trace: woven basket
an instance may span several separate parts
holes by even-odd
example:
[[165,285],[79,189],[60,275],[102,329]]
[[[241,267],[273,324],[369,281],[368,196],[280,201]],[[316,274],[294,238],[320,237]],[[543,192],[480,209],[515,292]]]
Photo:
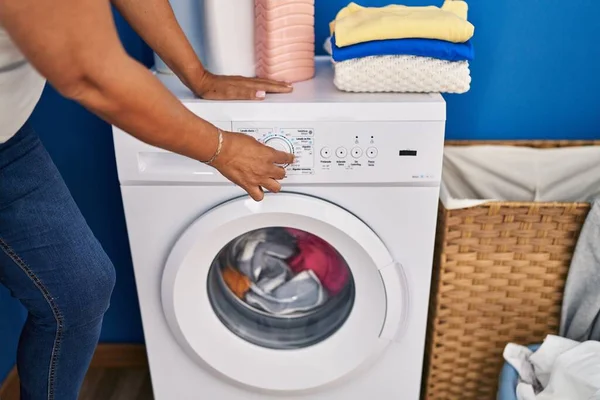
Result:
[[[467,209],[447,210],[440,204],[425,360],[423,397],[427,400],[495,400],[499,373],[503,365],[502,352],[508,342],[528,344],[541,342],[547,334],[558,333],[563,289],[576,241],[590,207],[589,203],[538,203],[495,202]],[[448,146],[482,145],[510,145],[543,148],[600,145],[600,142],[545,142],[448,142]]]

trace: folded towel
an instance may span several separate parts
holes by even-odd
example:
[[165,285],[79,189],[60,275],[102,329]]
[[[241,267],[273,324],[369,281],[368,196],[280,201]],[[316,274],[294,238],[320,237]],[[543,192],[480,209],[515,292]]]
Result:
[[331,36],[335,33],[338,47],[342,47],[354,44],[376,40],[415,38],[437,39],[457,43],[467,42],[474,35],[474,26],[467,21],[468,6],[464,1],[454,0],[447,0],[441,8],[433,6],[423,7],[412,7],[400,5],[391,5],[384,7],[363,7],[353,3],[339,11],[335,19],[330,25]]
[[371,41],[343,47],[337,46],[335,34],[331,39],[331,51],[334,61],[339,62],[347,60],[372,56],[399,55],[410,55],[435,58],[450,61],[472,61],[474,58],[474,50],[471,40],[464,43],[455,43],[434,39],[401,39],[381,40]]
[[468,61],[458,61],[454,62],[417,56],[374,56],[334,63],[334,85],[341,90],[351,92],[403,92],[408,93],[412,92],[435,93],[466,93],[470,88],[471,79]]

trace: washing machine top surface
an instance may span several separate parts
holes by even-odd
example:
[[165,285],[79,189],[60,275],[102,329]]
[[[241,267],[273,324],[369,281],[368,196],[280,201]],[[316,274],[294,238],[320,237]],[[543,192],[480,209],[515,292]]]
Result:
[[156,75],[163,84],[190,109],[202,117],[211,121],[234,120],[305,121],[309,120],[338,121],[426,121],[445,120],[446,116],[445,102],[441,94],[371,93],[349,93],[338,90],[333,83],[333,70],[330,59],[326,57],[317,57],[315,77],[310,80],[294,84],[294,92],[287,94],[268,94],[264,101],[212,101],[200,99],[184,86],[176,76],[157,73]]
[[[174,75],[157,74],[158,78],[195,114],[223,130],[246,134],[269,146],[295,155],[294,164],[286,166],[287,176],[284,185],[347,184],[364,186],[383,185],[438,186],[440,181],[445,125],[445,101],[440,94],[356,94],[341,92],[334,87],[331,63],[327,58],[317,58],[315,79],[295,84],[294,93],[267,96],[265,101],[209,101],[196,98]],[[122,185],[135,184],[225,184],[229,182],[212,168],[193,160],[155,148],[134,138],[117,128],[113,128],[119,176]]]

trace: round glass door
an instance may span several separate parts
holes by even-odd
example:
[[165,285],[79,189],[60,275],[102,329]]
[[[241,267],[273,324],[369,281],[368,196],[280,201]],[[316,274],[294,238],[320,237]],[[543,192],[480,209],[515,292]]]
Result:
[[353,277],[346,261],[336,249],[326,241],[314,234],[298,229],[282,227],[269,227],[254,230],[236,237],[224,247],[213,261],[207,278],[207,292],[212,307],[219,319],[228,329],[239,337],[255,345],[278,350],[303,348],[323,341],[340,329],[352,311],[355,295],[355,287]]
[[340,207],[319,199],[304,195],[280,193],[266,196],[260,204],[246,198],[232,200],[206,212],[190,225],[177,240],[166,262],[161,287],[161,299],[166,321],[173,335],[187,355],[201,366],[212,369],[225,379],[259,390],[290,393],[309,390],[336,382],[376,359],[385,349],[402,323],[406,303],[400,298],[407,288],[383,242],[364,222]]

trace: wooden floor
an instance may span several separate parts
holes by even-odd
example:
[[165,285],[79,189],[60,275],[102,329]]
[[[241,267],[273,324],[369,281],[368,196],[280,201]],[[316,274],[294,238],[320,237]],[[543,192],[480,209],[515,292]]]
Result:
[[149,372],[146,368],[92,368],[89,371],[81,391],[79,400],[153,400],[151,384]]
[[[151,384],[149,372],[147,368],[108,368],[92,367],[88,372],[78,400],[153,400]],[[18,386],[3,395],[0,400],[19,400]]]
[[[100,344],[96,351],[80,393],[79,400],[153,400],[151,384],[145,348],[140,345],[116,344]],[[11,372],[4,382],[0,382],[0,400],[19,400],[19,381],[16,367]]]

